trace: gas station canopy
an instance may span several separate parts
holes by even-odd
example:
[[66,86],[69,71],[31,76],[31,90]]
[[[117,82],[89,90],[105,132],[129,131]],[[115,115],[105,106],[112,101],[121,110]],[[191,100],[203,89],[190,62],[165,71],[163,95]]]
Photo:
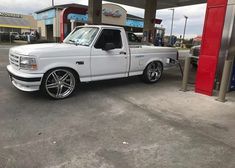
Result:
[[[205,0],[157,0],[157,9],[162,9],[176,7],[191,5],[193,5],[205,3],[208,2]],[[105,0],[107,1],[115,3],[123,4],[126,5],[139,8],[145,8],[145,1],[147,0]]]

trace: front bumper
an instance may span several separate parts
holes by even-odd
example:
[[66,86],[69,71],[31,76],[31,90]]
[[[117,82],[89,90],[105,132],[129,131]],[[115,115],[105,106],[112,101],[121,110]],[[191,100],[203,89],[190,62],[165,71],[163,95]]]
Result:
[[10,79],[12,83],[16,88],[20,90],[29,92],[34,91],[38,91],[40,88],[41,83],[43,75],[44,74],[32,74],[21,72],[20,71],[13,68],[12,65],[8,65],[7,68],[7,70],[9,74]]

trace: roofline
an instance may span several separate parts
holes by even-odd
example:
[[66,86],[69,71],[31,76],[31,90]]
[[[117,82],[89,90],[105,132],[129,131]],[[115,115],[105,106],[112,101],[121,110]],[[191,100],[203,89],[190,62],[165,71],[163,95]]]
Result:
[[53,6],[55,7],[50,7],[39,10],[34,12],[35,13],[37,14],[40,13],[44,12],[48,10],[55,9],[63,9],[58,7]]
[[[83,5],[75,3],[71,3],[69,4],[62,4],[48,7],[34,12],[35,13],[40,13],[46,11],[47,10],[54,9],[58,8],[56,9],[64,9],[64,7],[62,7],[68,5],[68,7],[72,7],[72,5],[79,6],[83,7],[88,9],[88,6],[87,5]],[[109,4],[117,6],[121,8],[127,12],[127,10],[121,6],[120,5],[108,2],[109,3],[104,3],[104,5],[108,4],[109,6]]]
[[144,18],[130,14],[127,13],[127,18],[139,20],[141,21],[145,19]]
[[[84,5],[82,5],[74,3],[69,3],[71,4],[62,4],[49,7],[42,9],[38,11],[35,12],[33,12],[37,14],[48,10],[55,9],[63,9],[67,7],[65,6],[70,7],[80,7],[88,9],[88,6]],[[144,18],[130,14],[127,13],[127,18],[133,19],[141,21],[145,20],[144,19]],[[109,3],[104,3],[104,5],[108,4],[109,6],[110,4],[113,5],[117,6],[123,9],[127,12],[129,12],[126,9],[121,6],[120,5],[108,2]]]
[[69,4],[62,4],[48,7],[34,12],[35,13],[37,14],[48,10],[55,9],[63,9],[69,7],[73,7],[74,4],[74,7],[80,7],[87,8],[88,10],[88,6],[75,3],[71,3]]

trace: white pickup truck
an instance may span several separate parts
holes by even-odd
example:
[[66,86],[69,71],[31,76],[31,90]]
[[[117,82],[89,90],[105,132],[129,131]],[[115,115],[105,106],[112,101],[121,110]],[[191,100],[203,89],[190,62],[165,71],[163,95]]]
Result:
[[62,99],[67,97],[73,93],[77,86],[78,82],[86,82],[133,76],[138,75],[142,75],[144,80],[149,83],[155,83],[161,78],[163,71],[176,65],[178,54],[177,50],[173,48],[138,45],[129,45],[125,30],[121,27],[98,25],[88,25],[75,28],[62,43],[43,44],[39,44],[20,46],[11,48],[9,52],[9,59],[10,63],[7,67],[12,84],[21,91],[36,91],[40,90],[50,97],[57,99]]

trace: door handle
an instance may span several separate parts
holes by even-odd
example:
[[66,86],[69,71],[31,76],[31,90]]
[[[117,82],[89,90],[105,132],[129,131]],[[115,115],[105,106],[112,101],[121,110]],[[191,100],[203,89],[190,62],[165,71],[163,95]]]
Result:
[[122,51],[118,54],[121,54],[126,55],[127,53],[123,51]]

